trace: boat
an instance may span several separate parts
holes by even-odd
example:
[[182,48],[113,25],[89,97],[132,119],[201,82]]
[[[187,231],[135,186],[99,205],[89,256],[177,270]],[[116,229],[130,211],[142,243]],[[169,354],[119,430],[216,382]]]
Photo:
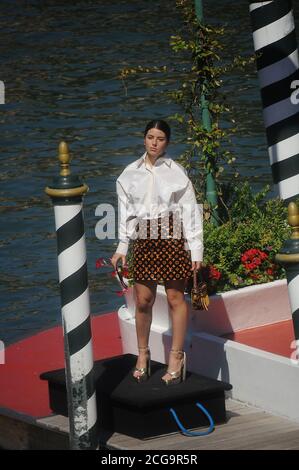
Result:
[[[213,295],[209,311],[193,311],[187,294],[190,311],[190,319],[184,348],[187,352],[189,373],[232,385],[225,389],[226,421],[216,425],[213,432],[189,435],[180,431],[142,439],[122,433],[101,429],[98,439],[100,449],[121,450],[185,450],[253,449],[299,449],[298,433],[299,429],[299,410],[297,403],[299,380],[296,350],[297,343],[294,333],[287,280],[278,280],[270,283],[247,287]],[[12,344],[1,352],[0,395],[0,447],[4,449],[69,449],[70,422],[66,416],[53,411],[56,405],[51,400],[51,392],[43,375],[64,370],[64,352],[63,331],[62,326],[49,329]],[[122,357],[135,357],[137,353],[134,313],[135,309],[133,288],[128,288],[125,293],[125,303],[115,311],[93,316],[91,320],[93,355],[95,361],[110,361]],[[159,285],[153,311],[153,319],[150,342],[153,360],[159,364],[166,364],[170,345],[171,331],[167,301],[163,285]],[[285,200],[297,194],[298,169],[294,175],[277,180]],[[264,37],[259,32],[261,24],[257,14],[263,2],[250,2],[257,23],[254,35],[256,51],[265,46]],[[274,138],[269,127],[282,124],[277,117],[291,111],[286,108],[280,113],[273,113],[264,106],[267,137]],[[76,218],[81,209],[77,190],[82,195],[88,188],[79,185],[73,186],[58,187],[65,192],[76,187],[76,199],[78,208],[71,216],[64,210],[67,219]],[[68,175],[66,158],[67,152],[63,146],[63,177]],[[264,86],[272,86],[269,77],[266,73],[260,73]],[[53,197],[57,197],[57,188],[49,188]],[[285,161],[294,155],[282,155],[281,160]],[[273,152],[271,165],[277,164]],[[296,116],[293,111],[289,118],[295,120]],[[279,150],[283,150],[288,146],[278,145]],[[270,11],[273,5],[265,5]]]
[[[298,439],[294,439],[299,429],[299,417],[296,402],[296,392],[298,385],[298,363],[290,361],[290,344],[294,341],[286,281],[282,280],[212,296],[209,311],[190,311],[190,320],[186,342],[189,370],[217,379],[225,380],[232,384],[232,389],[226,392],[227,423],[217,426],[213,433],[200,437],[188,437],[180,432],[145,440],[119,433],[113,433],[102,430],[100,434],[101,448],[134,450],[139,449],[234,449],[239,448],[258,449],[271,448],[282,449],[286,448],[299,449]],[[0,385],[0,447],[7,449],[69,449],[69,419],[54,412],[50,408],[47,382],[39,378],[43,372],[64,368],[63,334],[62,327],[55,327],[12,344],[5,350],[5,364],[1,364]],[[95,361],[124,355],[137,353],[135,336],[133,290],[132,286],[124,296],[125,303],[116,311],[92,317],[93,348]],[[156,299],[153,310],[153,321],[150,343],[154,360],[165,363],[170,344],[170,329],[166,296],[163,284],[158,286]],[[248,436],[245,445],[242,437],[244,433]],[[254,430],[251,424],[254,417]]]

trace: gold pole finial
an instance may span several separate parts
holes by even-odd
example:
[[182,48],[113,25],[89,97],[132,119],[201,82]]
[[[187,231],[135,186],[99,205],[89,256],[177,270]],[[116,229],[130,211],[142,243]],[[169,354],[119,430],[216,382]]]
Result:
[[45,188],[46,194],[53,198],[66,198],[79,197],[84,195],[89,189],[87,185],[79,180],[77,176],[71,175],[70,166],[70,162],[71,158],[68,147],[67,142],[61,141],[59,145],[59,153],[58,157],[60,162],[60,177],[54,179],[52,185]]
[[294,202],[290,202],[288,206],[288,222],[292,229],[291,239],[298,239],[299,237],[299,209],[296,203]]
[[59,145],[59,155],[58,157],[60,161],[60,175],[62,176],[66,176],[70,175],[70,168],[69,164],[71,159],[69,152],[68,144],[66,142],[62,141]]

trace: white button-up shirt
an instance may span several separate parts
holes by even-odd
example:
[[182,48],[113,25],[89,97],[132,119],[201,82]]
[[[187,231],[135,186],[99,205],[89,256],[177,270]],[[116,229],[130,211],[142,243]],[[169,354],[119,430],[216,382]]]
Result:
[[153,166],[148,165],[145,152],[141,157],[127,166],[116,180],[116,189],[118,197],[119,225],[119,243],[115,252],[125,255],[127,254],[130,239],[136,239],[135,227],[140,219],[152,219],[165,216],[171,211],[175,212],[179,210],[181,219],[183,223],[183,235],[185,239],[184,249],[191,251],[191,261],[203,261],[203,222],[201,205],[197,203],[193,186],[184,167],[175,161],[166,153],[158,158]]

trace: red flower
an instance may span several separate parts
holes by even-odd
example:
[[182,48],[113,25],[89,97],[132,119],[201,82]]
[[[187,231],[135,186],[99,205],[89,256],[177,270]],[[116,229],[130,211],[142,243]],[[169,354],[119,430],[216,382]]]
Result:
[[214,267],[215,266],[210,266],[209,274],[209,278],[213,278],[214,279],[219,280],[221,276],[221,272]]
[[96,269],[100,268],[104,265],[103,258],[98,258],[96,261]]
[[[96,267],[97,269],[103,267],[101,266],[106,266],[110,264],[106,261],[106,259],[104,258],[98,258],[96,261]],[[109,259],[110,261],[110,258]]]
[[258,249],[250,249],[243,253],[241,257],[241,261],[245,269],[249,271],[253,270],[261,266],[262,262],[268,258],[268,255],[264,252]]
[[[106,259],[104,258],[98,258],[96,261],[96,269],[100,268],[104,266],[108,266],[113,268],[112,272],[110,273],[111,277],[115,277],[116,276],[116,272],[111,262],[111,258]],[[124,277],[128,278],[129,274],[128,265],[126,265],[121,268],[121,272]],[[124,295],[128,290],[128,287],[119,291],[115,291],[115,292],[119,297]]]

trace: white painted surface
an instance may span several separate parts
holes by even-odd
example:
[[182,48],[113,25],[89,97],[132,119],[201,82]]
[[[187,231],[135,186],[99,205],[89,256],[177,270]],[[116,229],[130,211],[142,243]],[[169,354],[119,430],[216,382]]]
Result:
[[275,21],[253,32],[253,39],[256,51],[283,38],[292,32],[295,28],[293,14],[292,10],[287,13],[287,14]]
[[204,333],[194,333],[192,340],[192,358],[190,364],[190,370],[210,377],[229,382],[233,385],[231,397],[261,408],[272,413],[290,418],[299,422],[298,392],[299,388],[299,365],[295,364],[288,358],[235,342]]
[[286,160],[290,157],[294,156],[298,153],[299,143],[299,132],[292,136],[278,142],[269,147],[268,146],[268,151],[271,165],[274,163]]
[[56,231],[63,225],[65,224],[78,215],[78,214],[82,209],[83,203],[81,202],[82,203],[71,205],[54,205],[55,223]]
[[70,246],[62,251],[58,256],[59,280],[60,283],[65,279],[75,273],[83,266],[86,261],[86,247],[85,234],[83,234],[81,238]]
[[82,349],[75,353],[70,356],[70,361],[71,377],[72,383],[78,382],[84,378],[88,374],[89,374],[93,367],[93,355],[92,338]]
[[267,1],[261,2],[251,3],[249,7],[250,8],[250,12],[258,8],[260,8],[270,3],[272,3],[273,0],[269,1]]
[[281,80],[287,77],[296,71],[299,67],[298,53],[297,49],[290,54],[282,59],[259,70],[258,73],[260,88],[262,88],[276,82]]
[[62,314],[64,321],[66,332],[68,333],[76,328],[87,319],[90,314],[89,287],[87,287],[86,290],[72,301],[66,304],[62,308]]
[[[198,311],[192,310],[190,304],[190,318],[189,327],[194,331],[205,331],[217,335],[222,335],[232,332],[265,325],[292,319],[286,279],[247,287],[211,296],[210,297],[210,305],[208,311]],[[164,329],[171,329],[167,299],[164,286],[158,285],[156,299],[153,308],[153,319],[152,326],[163,328]],[[134,290],[131,286],[125,296],[129,313],[134,319],[135,311]],[[190,296],[186,294],[186,300],[190,303]]]
[[[187,364],[188,370],[231,383],[233,387],[231,394],[232,398],[257,406],[269,412],[299,421],[298,393],[299,389],[299,363],[291,360],[292,349],[289,358],[270,353],[216,336],[226,333],[264,325],[286,320],[291,318],[291,313],[288,297],[286,280],[249,287],[215,296],[208,312],[200,311],[191,311],[189,327],[184,348],[187,354]],[[166,364],[171,343],[171,332],[166,301],[166,297],[163,286],[158,286],[157,296],[153,311],[153,319],[149,345],[151,349],[152,359]],[[128,297],[131,302],[131,311],[124,305],[118,311],[124,353],[137,354],[137,346],[133,302],[134,296]]]

